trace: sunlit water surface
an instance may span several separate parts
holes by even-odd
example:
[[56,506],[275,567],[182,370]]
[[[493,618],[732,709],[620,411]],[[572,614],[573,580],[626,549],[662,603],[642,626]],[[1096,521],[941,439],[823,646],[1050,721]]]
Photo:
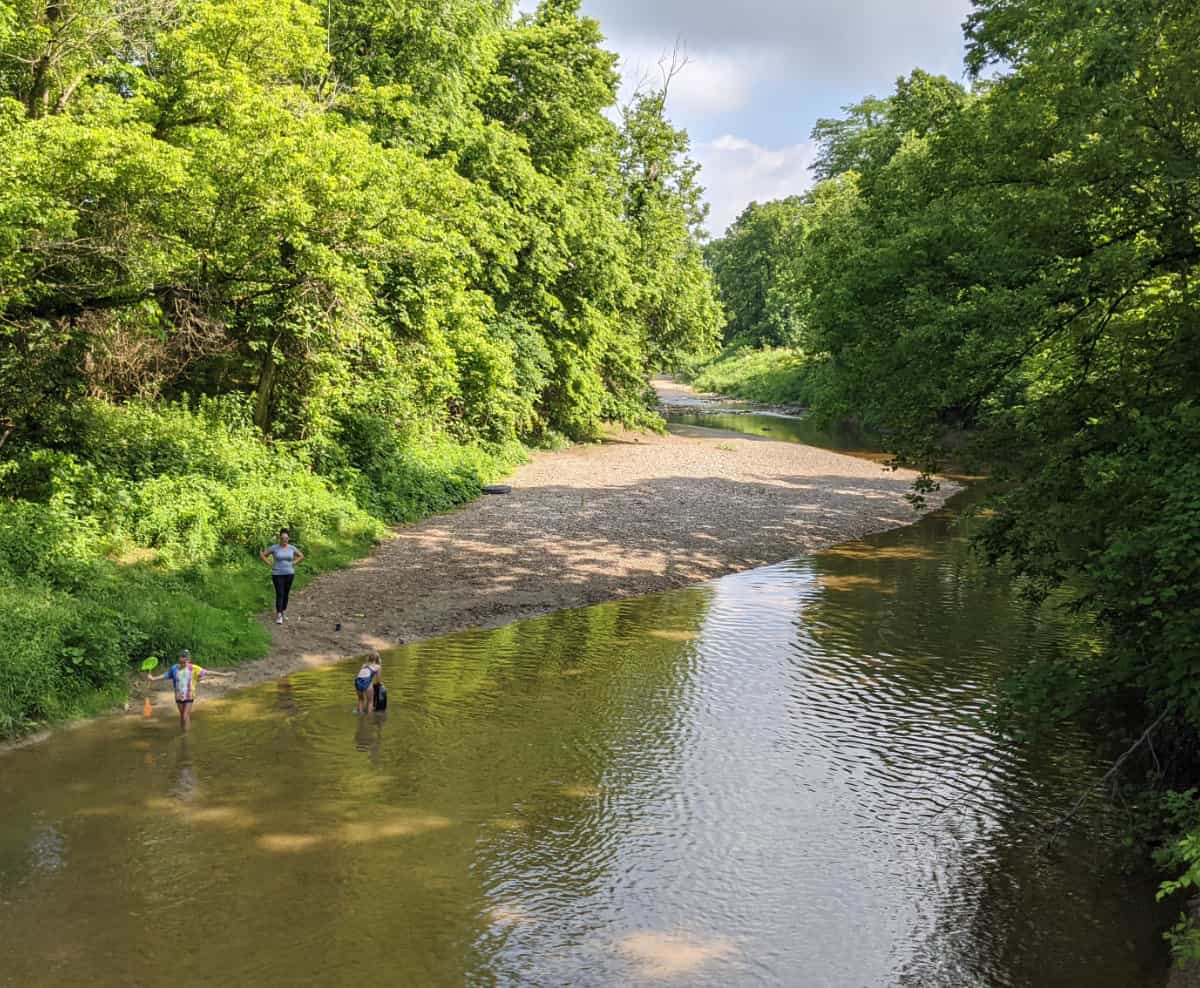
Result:
[[1094,807],[1047,852],[1041,831],[1103,767],[1090,740],[1068,731],[1044,746],[1016,751],[995,744],[980,722],[1005,667],[1017,654],[1073,647],[1067,624],[1016,601],[1002,579],[978,572],[945,511],[911,528],[691,589],[418,643],[384,655],[391,710],[367,719],[354,715],[353,663],[306,672],[217,701],[201,699],[186,738],[169,715],[102,720],[0,758],[0,985],[521,985],[856,986],[1158,988],[1166,966],[1150,883],[1120,874],[1112,827]]

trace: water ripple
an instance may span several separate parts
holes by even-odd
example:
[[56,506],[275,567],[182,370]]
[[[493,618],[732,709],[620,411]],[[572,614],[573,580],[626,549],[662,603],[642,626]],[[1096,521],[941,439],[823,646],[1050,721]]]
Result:
[[[1052,856],[1036,852],[1042,825],[1102,770],[1092,742],[1073,730],[1036,749],[1000,745],[985,724],[1000,679],[1014,656],[1072,648],[1070,629],[974,571],[944,516],[898,533],[688,590],[419,643],[384,655],[389,712],[361,719],[353,714],[352,664],[304,673],[197,709],[192,735],[181,739],[167,722],[109,721],[12,755],[0,781],[0,954],[9,959],[0,982],[16,984],[145,983],[167,968],[183,983],[509,985],[1073,986],[1119,988],[1160,983],[1163,958],[1146,883],[1118,873],[1108,823],[1099,815],[1083,817]],[[197,921],[205,930],[203,951],[186,936]]]

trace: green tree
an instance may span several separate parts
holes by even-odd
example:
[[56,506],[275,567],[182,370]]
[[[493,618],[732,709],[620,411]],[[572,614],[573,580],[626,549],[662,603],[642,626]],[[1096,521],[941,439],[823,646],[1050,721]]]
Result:
[[908,76],[897,80],[895,92],[883,100],[870,95],[857,103],[844,107],[845,118],[818,119],[811,136],[819,148],[812,170],[819,181],[850,171],[870,174],[891,159],[907,135],[923,136],[934,133],[953,120],[967,96],[963,87],[943,76],[936,76],[915,68]]
[[938,463],[945,443],[967,429],[982,455],[997,464],[1006,486],[981,542],[991,557],[1009,559],[1034,595],[1065,583],[1075,588],[1077,605],[1095,615],[1105,633],[1105,648],[1086,665],[1027,669],[1024,713],[1047,716],[1137,690],[1153,716],[1164,710],[1200,725],[1200,615],[1195,458],[1199,322],[1193,287],[1197,258],[1197,65],[1193,54],[1200,16],[1192,4],[1126,5],[1083,13],[1068,3],[978,3],[969,35],[973,65],[1001,63],[1007,70],[925,135],[909,131],[890,156],[861,177],[851,172],[821,188],[803,265],[814,295],[810,345],[831,355],[838,406],[890,427],[897,450],[921,466]]
[[801,196],[763,203],[751,203],[742,211],[723,237],[706,246],[706,256],[728,317],[724,336],[726,345],[776,346],[793,345],[799,342],[804,325],[808,291],[796,277],[796,265],[803,250],[808,204]]
[[724,319],[703,256],[703,224],[708,211],[698,179],[699,167],[689,156],[690,144],[687,132],[672,127],[665,114],[670,77],[660,89],[637,93],[622,111],[621,172],[625,195],[624,217],[629,230],[631,263],[637,291],[631,318],[644,337],[644,359],[648,366],[672,368],[692,357],[714,353]]

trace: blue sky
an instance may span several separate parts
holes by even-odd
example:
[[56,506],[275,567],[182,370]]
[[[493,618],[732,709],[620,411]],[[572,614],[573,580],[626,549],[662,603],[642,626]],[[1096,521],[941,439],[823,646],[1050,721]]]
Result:
[[[622,55],[626,92],[638,76],[657,73],[656,61],[679,45],[690,61],[672,85],[667,110],[674,123],[688,130],[712,208],[707,226],[718,236],[745,205],[803,191],[810,183],[807,167],[813,156],[809,136],[816,118],[838,115],[841,106],[870,93],[886,95],[897,77],[916,67],[961,79],[963,46],[961,25],[969,10],[969,0],[583,0],[583,11],[601,22],[611,48]],[[533,0],[523,0],[522,8],[533,7]]]

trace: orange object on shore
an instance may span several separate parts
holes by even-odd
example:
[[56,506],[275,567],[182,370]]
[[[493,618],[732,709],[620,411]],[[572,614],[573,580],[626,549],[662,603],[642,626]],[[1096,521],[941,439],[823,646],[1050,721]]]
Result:
[[152,706],[150,697],[148,696],[144,700],[143,713],[144,717],[148,717],[152,716]]

